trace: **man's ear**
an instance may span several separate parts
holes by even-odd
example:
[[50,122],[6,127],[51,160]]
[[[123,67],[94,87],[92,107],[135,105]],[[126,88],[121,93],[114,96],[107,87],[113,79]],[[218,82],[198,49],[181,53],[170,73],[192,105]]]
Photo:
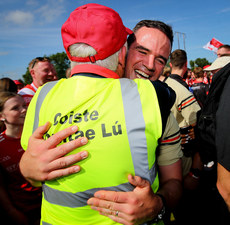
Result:
[[5,121],[5,117],[4,119],[3,113],[0,113],[0,121]]
[[34,79],[35,76],[33,75],[35,74],[34,69],[31,69],[30,72],[31,77]]
[[172,63],[169,63],[169,64],[172,69]]
[[126,58],[127,49],[126,46],[123,46],[121,49],[119,56],[119,60],[118,58],[119,64],[121,64],[123,69],[125,68],[125,64]]
[[126,56],[127,50],[125,46],[123,46],[120,51],[119,55],[118,56],[118,66],[116,72],[120,77],[123,77],[124,75],[125,70]]

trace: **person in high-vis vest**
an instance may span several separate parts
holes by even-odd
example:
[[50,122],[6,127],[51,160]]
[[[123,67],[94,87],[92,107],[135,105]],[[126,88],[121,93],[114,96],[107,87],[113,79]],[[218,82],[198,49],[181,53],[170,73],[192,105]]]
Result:
[[[116,224],[112,220],[99,214],[87,205],[87,200],[98,190],[130,191],[134,188],[128,183],[127,174],[139,175],[150,182],[154,193],[158,191],[159,181],[156,165],[156,149],[158,141],[162,134],[162,116],[160,108],[169,112],[174,100],[168,91],[162,84],[138,79],[136,80],[118,79],[123,76],[125,62],[126,48],[125,44],[127,35],[131,33],[130,29],[125,28],[118,14],[110,8],[96,4],[88,4],[76,9],[62,27],[62,36],[65,49],[73,67],[71,79],[63,79],[58,82],[49,82],[37,91],[30,104],[27,115],[22,137],[22,146],[26,151],[29,138],[35,129],[47,121],[52,121],[51,127],[43,138],[47,139],[57,132],[75,124],[79,126],[79,131],[63,140],[60,144],[68,142],[79,137],[86,136],[89,141],[87,148],[90,154],[89,159],[82,162],[82,170],[77,176],[73,175],[46,182],[43,186],[43,199],[41,224]],[[160,196],[156,194],[154,198],[158,199],[159,206],[149,219],[151,224],[162,218],[158,215],[164,205]],[[161,103],[157,100],[159,88],[164,96]],[[168,106],[162,102],[171,102]],[[95,49],[93,54],[91,46]],[[119,212],[114,211],[114,216]],[[102,40],[102,36],[107,38]]]

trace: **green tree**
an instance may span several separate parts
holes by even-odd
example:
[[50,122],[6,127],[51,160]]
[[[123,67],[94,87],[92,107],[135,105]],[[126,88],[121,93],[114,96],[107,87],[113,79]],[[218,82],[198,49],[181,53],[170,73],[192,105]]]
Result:
[[[65,52],[61,52],[63,53],[58,53],[47,56],[45,54],[44,57],[49,57],[56,70],[58,78],[61,79],[61,78],[65,78],[65,73],[67,69],[70,65],[70,62]],[[26,73],[22,75],[24,84],[28,84],[32,83],[32,78],[29,71],[29,68],[27,67]]]
[[57,53],[49,56],[49,57],[55,68],[57,72],[58,77],[59,79],[63,78],[66,78],[66,75],[65,74],[67,69],[70,65],[70,62],[65,52],[61,52],[63,53]]
[[29,71],[28,66],[26,72],[26,73],[22,75],[24,85],[25,84],[26,85],[32,83],[32,78]]
[[194,68],[195,67],[202,67],[202,68],[207,65],[208,65],[212,64],[205,58],[197,58],[195,61],[191,60],[190,59],[190,64],[192,71]]
[[192,60],[191,59],[189,63],[190,63],[191,70],[193,70],[195,66],[195,62]]

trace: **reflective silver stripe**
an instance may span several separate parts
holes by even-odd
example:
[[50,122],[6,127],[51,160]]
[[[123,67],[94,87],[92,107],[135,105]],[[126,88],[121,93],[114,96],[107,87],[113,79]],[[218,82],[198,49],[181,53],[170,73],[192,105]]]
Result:
[[[149,171],[147,144],[145,133],[145,122],[143,116],[142,109],[142,105],[140,100],[140,96],[138,90],[137,85],[134,81],[127,79],[120,79],[121,90],[122,94],[126,125],[127,133],[135,171],[135,174],[140,176],[150,181],[152,185],[154,181],[156,176],[155,164]],[[83,192],[72,193],[58,190],[52,188],[43,183],[44,198],[50,203],[73,208],[80,207],[87,205],[87,201],[96,191],[101,190],[126,191],[132,191],[134,187],[128,183],[124,183],[117,186],[96,188],[90,189]]]
[[42,225],[52,225],[52,224],[42,221]]
[[39,115],[41,107],[42,104],[48,92],[55,86],[58,81],[52,81],[54,82],[49,82],[44,85],[41,90],[37,98],[35,113],[34,123],[33,128],[33,132],[38,128],[39,120]]
[[125,183],[117,186],[98,188],[95,188],[87,190],[83,192],[72,193],[53,189],[48,186],[44,184],[43,185],[44,198],[50,203],[73,208],[86,206],[87,204],[87,200],[94,195],[95,192],[101,190],[120,191],[128,192],[133,190],[133,186],[129,183]]
[[142,106],[138,89],[137,84],[133,80],[125,79],[120,79],[121,88],[123,100],[124,106],[123,104],[125,115],[126,125],[128,136],[135,172],[135,174],[143,178],[148,180],[152,185],[154,181],[156,176],[155,163],[149,171],[148,157],[147,144],[145,133],[145,123],[142,110]]

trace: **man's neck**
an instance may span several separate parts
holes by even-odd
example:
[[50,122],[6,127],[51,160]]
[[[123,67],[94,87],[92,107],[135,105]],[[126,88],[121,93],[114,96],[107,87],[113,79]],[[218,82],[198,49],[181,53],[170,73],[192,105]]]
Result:
[[32,84],[33,82],[33,84],[36,88],[36,90],[39,86],[37,82],[38,81],[33,80]]
[[181,69],[172,69],[171,74],[176,74],[182,77],[183,79],[184,71]]
[[158,79],[163,82],[165,78],[165,77],[161,75]]

